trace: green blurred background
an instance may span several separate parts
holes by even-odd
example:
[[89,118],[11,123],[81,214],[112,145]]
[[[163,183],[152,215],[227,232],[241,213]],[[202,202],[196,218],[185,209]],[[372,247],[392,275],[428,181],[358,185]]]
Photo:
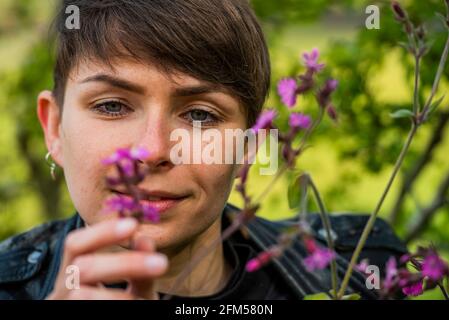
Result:
[[[262,23],[269,45],[272,64],[272,90],[266,106],[280,109],[281,119],[286,119],[286,109],[281,104],[275,90],[277,81],[284,76],[292,76],[303,70],[298,55],[317,46],[322,52],[328,73],[341,81],[334,100],[340,117],[338,126],[326,119],[311,140],[311,146],[298,161],[298,166],[312,175],[324,198],[328,209],[336,214],[340,212],[369,213],[375,206],[385,185],[409,128],[407,120],[391,119],[390,113],[401,108],[410,108],[412,98],[413,60],[397,43],[406,40],[400,26],[394,21],[388,1],[326,0],[252,0],[254,8]],[[57,181],[52,181],[44,159],[46,151],[36,115],[36,97],[40,90],[52,87],[52,51],[48,37],[48,29],[58,0],[0,0],[0,240],[46,221],[71,216],[74,211],[61,173]],[[391,222],[396,231],[412,249],[417,245],[433,243],[449,258],[449,144],[449,101],[446,96],[439,110],[426,125],[421,128],[396,182],[379,215]],[[433,44],[423,63],[422,74],[423,86],[421,100],[428,94],[447,34],[434,12],[444,12],[444,1],[440,0],[412,1],[400,1],[409,11],[413,19],[425,24]],[[280,219],[296,215],[288,207],[286,195],[289,175],[274,185],[259,214],[270,219]],[[370,3],[380,7],[380,29],[368,30],[365,26],[365,9]],[[259,176],[256,165],[253,170],[249,190],[256,196],[272,179],[268,176]],[[315,114],[316,106],[300,98],[297,109]],[[447,66],[437,98],[448,90]],[[435,290],[424,295],[419,299],[440,298],[439,292]],[[240,205],[241,199],[233,192],[230,202]],[[310,210],[316,210],[311,202]]]

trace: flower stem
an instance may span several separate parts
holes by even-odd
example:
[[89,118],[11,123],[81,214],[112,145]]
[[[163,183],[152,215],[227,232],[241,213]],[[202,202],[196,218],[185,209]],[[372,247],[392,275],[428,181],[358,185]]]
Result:
[[283,173],[287,170],[288,166],[285,164],[283,164],[281,168],[278,170],[276,174],[273,178],[270,184],[268,184],[266,188],[262,191],[256,199],[254,203],[260,203],[260,202],[267,194],[272,188],[277,180],[281,177]]
[[441,57],[437,71],[432,88],[431,93],[423,109],[422,113],[424,116],[424,120],[426,115],[426,114],[431,105],[432,102],[438,88],[440,81],[447,59],[449,52],[449,35],[448,35],[442,56]]
[[[309,128],[306,131],[301,139],[300,145],[296,151],[297,151],[299,155],[303,150],[308,139],[311,134],[318,126],[322,120],[323,118],[324,113],[324,109],[320,107],[320,111],[316,121],[314,121],[313,125]],[[267,194],[281,175],[288,169],[288,165],[284,163],[283,165],[278,171],[272,181],[262,192],[256,199],[255,202],[256,204],[260,202],[263,197]]]
[[420,62],[421,58],[417,53],[415,56],[415,76],[414,95],[413,112],[416,118],[420,110],[419,103],[419,87],[420,67]]
[[381,197],[374,210],[370,216],[357,245],[351,259],[343,280],[339,291],[337,295],[339,299],[344,295],[354,268],[357,262],[358,258],[373,227],[379,212],[390,189],[397,175],[402,164],[406,154],[417,131],[418,126],[413,120],[412,125],[410,130],[406,141],[397,160],[392,173],[384,190]]
[[[331,224],[330,222],[329,215],[326,209],[323,201],[317,188],[310,175],[307,174],[308,182],[314,194],[315,199],[318,205],[321,219],[324,227],[326,231],[326,236],[328,247],[330,250],[334,251],[334,244],[332,234]],[[337,269],[336,260],[332,258],[331,265],[332,286],[333,292],[332,297],[337,300],[338,281],[337,276]]]
[[437,284],[440,289],[442,292],[445,299],[445,300],[449,300],[449,295],[445,288],[444,289],[444,285],[439,283]]

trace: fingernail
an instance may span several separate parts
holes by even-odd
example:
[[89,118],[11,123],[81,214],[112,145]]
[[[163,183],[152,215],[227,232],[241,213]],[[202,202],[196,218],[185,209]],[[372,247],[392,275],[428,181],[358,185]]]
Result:
[[162,254],[153,254],[153,255],[146,257],[144,262],[146,267],[150,270],[159,269],[163,269],[167,267],[168,261],[166,256]]
[[117,223],[116,228],[115,230],[117,235],[122,236],[126,235],[127,234],[133,229],[136,227],[136,221],[133,219],[123,219]]

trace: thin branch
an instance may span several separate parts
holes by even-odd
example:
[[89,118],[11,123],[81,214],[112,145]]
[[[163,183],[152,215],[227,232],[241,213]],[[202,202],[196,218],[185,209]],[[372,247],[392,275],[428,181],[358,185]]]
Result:
[[419,89],[420,69],[420,63],[421,57],[418,53],[415,56],[415,64],[414,89],[414,93],[413,112],[415,116],[417,116],[420,110],[419,97]]
[[418,217],[417,216],[416,222],[412,224],[403,240],[407,243],[415,239],[424,231],[432,217],[434,216],[437,211],[446,205],[448,205],[448,201],[447,196],[449,189],[449,173],[448,171],[445,177],[438,188],[437,193],[430,205],[422,209]]
[[426,118],[426,114],[429,110],[432,104],[433,99],[438,89],[441,77],[444,71],[444,69],[449,52],[449,36],[448,36],[439,64],[430,95],[422,111],[423,116],[424,114],[424,119]]
[[395,202],[389,216],[389,222],[393,225],[398,222],[403,204],[406,196],[410,191],[415,181],[423,170],[432,160],[434,151],[440,144],[443,139],[444,131],[449,121],[449,111],[442,111],[438,117],[438,123],[435,127],[431,136],[421,156],[414,166],[406,173]]
[[449,295],[448,293],[442,284],[439,283],[437,284],[441,291],[445,299],[445,300],[449,300]]
[[[307,175],[308,182],[313,192],[316,202],[318,206],[321,219],[323,226],[325,229],[328,248],[332,251],[334,251],[334,244],[332,230],[328,212],[325,206],[321,196],[315,184],[310,175]],[[334,299],[337,299],[338,282],[337,275],[337,269],[336,260],[332,258],[331,265],[331,277],[333,293],[332,295]]]
[[364,229],[356,247],[352,256],[344,277],[340,288],[338,294],[338,298],[340,298],[344,295],[354,268],[356,265],[357,261],[369,235],[373,227],[379,212],[393,183],[407,153],[419,126],[414,122],[412,122],[412,126],[409,133],[405,143],[397,160],[394,167],[393,171],[381,196]]

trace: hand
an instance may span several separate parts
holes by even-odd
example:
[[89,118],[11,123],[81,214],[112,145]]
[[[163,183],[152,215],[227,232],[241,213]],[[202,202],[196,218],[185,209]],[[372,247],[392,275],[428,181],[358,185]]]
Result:
[[[138,222],[131,218],[102,221],[89,227],[73,231],[67,236],[64,246],[64,250],[61,267],[53,290],[47,298],[52,300],[71,299],[94,300],[98,299],[109,300],[154,299],[158,299],[158,294],[153,289],[153,280],[166,272],[168,265],[167,256],[155,252],[154,243],[149,239],[143,237],[137,238],[135,234],[138,227]],[[67,287],[66,282],[67,277],[66,268],[73,265],[79,269],[79,289],[71,289]],[[113,253],[99,253],[97,251],[126,241],[134,241],[134,250],[124,251]],[[120,282],[126,279],[130,284],[126,290],[120,289],[110,289],[103,286],[104,283]]]

